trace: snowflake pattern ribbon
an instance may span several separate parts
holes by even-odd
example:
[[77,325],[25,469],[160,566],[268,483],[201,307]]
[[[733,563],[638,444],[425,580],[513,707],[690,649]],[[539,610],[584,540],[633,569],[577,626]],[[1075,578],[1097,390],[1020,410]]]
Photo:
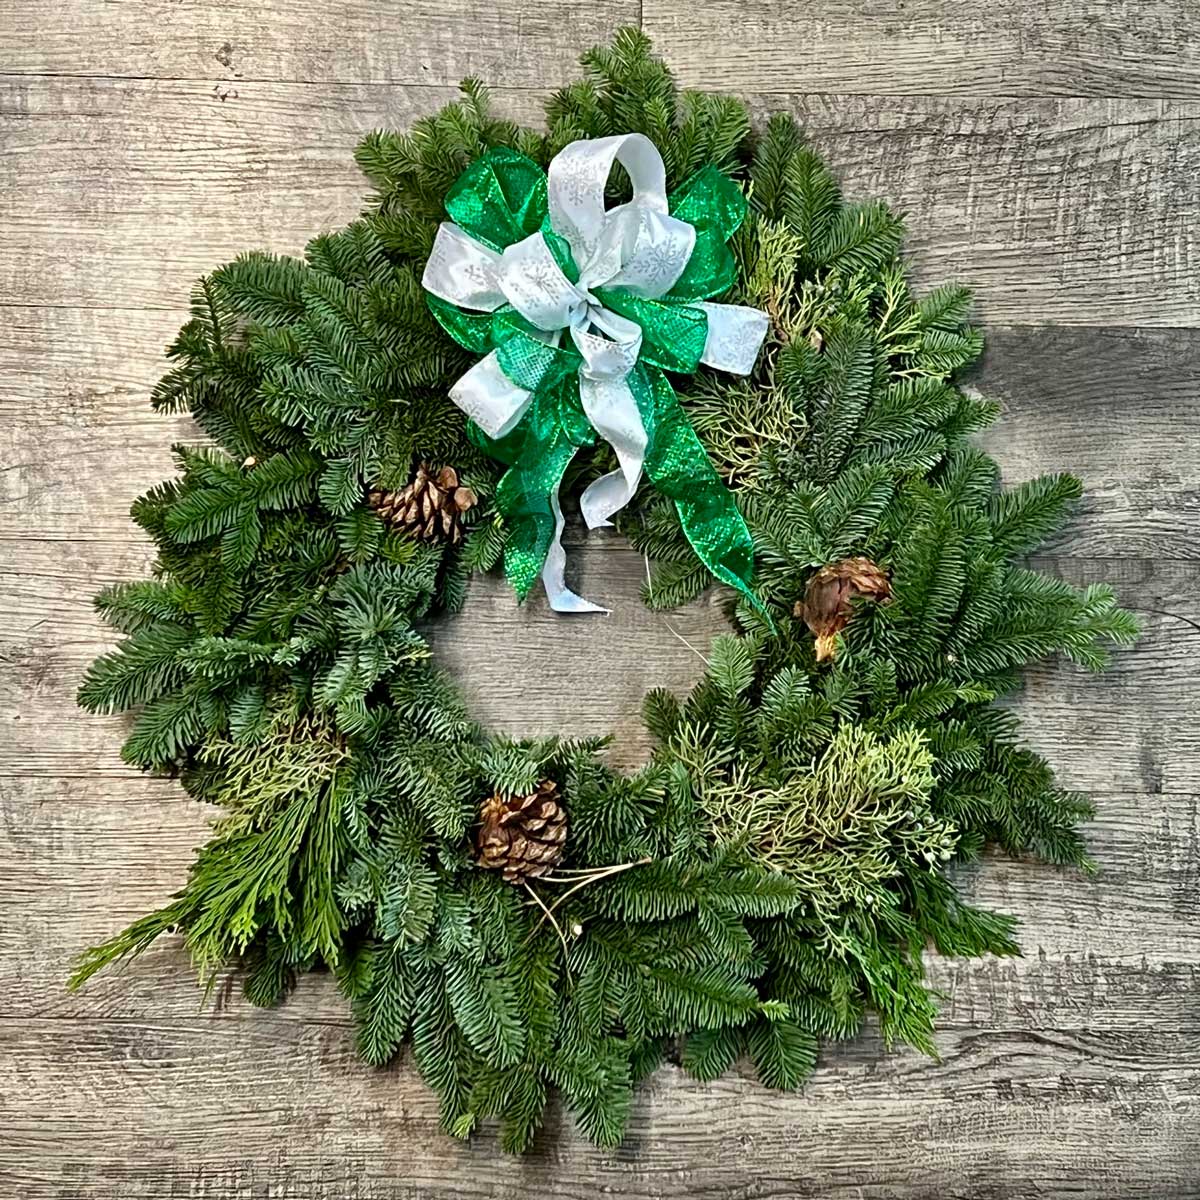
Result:
[[[641,134],[574,141],[552,159],[547,175],[531,160],[508,148],[495,148],[474,162],[453,185],[422,282],[434,315],[459,345],[485,356],[453,385],[449,396],[469,416],[474,440],[508,467],[498,486],[496,506],[512,530],[505,556],[506,577],[523,600],[540,573],[552,608],[558,611],[603,611],[565,587],[559,486],[575,451],[602,436],[615,450],[620,468],[592,482],[580,500],[587,527],[604,526],[635,494],[643,469],[657,489],[674,502],[688,541],[711,574],[749,596],[754,553],[749,531],[681,407],[665,372],[691,374],[702,364],[734,374],[750,374],[768,328],[767,315],[756,308],[708,302],[736,282],[736,263],[727,243],[746,215],[741,189],[714,167],[703,168],[667,197],[664,164],[654,144]],[[606,211],[605,188],[614,161],[624,166],[634,188],[631,201]]]

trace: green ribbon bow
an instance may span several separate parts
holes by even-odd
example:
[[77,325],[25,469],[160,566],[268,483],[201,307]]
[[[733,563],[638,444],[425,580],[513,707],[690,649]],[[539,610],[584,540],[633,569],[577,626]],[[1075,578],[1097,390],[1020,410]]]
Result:
[[[576,450],[597,440],[580,389],[627,385],[645,434],[644,470],[657,489],[674,502],[687,539],[710,573],[757,604],[749,585],[753,569],[753,540],[730,492],[725,488],[684,412],[665,372],[692,374],[702,361],[748,374],[766,329],[766,317],[755,309],[700,303],[729,289],[737,278],[737,264],[727,244],[746,216],[746,201],[738,186],[713,166],[697,171],[666,199],[667,216],[650,204],[648,215],[636,201],[606,214],[624,222],[591,257],[591,269],[607,253],[612,284],[581,279],[580,242],[556,232],[545,175],[535,162],[508,148],[495,148],[470,165],[449,191],[445,207],[454,224],[443,224],[423,281],[431,310],[451,338],[473,353],[490,356],[460,380],[451,396],[473,417],[495,398],[517,416],[512,427],[490,437],[474,419],[467,426],[474,442],[508,467],[497,488],[496,507],[512,531],[505,554],[505,574],[522,601],[555,553],[548,575],[561,569],[559,486]],[[644,277],[657,269],[655,255],[680,250],[667,244],[682,222],[694,230],[694,243],[664,294],[651,296]],[[527,297],[532,286],[569,306],[572,317],[543,316]],[[596,382],[596,361],[625,350],[632,354],[614,377]],[[547,327],[561,322],[575,340],[565,342]],[[509,300],[512,295],[540,321],[536,324]],[[577,144],[585,153],[615,138]],[[554,607],[594,608],[583,601]],[[624,278],[612,270],[629,262]],[[540,256],[532,269],[528,255]]]

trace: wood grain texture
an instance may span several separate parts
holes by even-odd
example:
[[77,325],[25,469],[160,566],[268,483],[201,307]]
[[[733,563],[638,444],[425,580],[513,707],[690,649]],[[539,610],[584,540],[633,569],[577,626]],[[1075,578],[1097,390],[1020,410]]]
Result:
[[1023,0],[921,0],[881,5],[869,0],[824,0],[801,7],[779,0],[712,0],[682,8],[665,0],[645,0],[642,27],[665,49],[682,82],[695,87],[724,90],[735,77],[748,89],[785,93],[936,94],[967,93],[977,96],[1097,96],[1194,97],[1200,94],[1200,11],[1187,0],[1080,0],[1049,6]]
[[792,111],[841,180],[847,197],[880,197],[908,215],[909,249],[918,286],[932,286],[952,278],[973,288],[984,323],[1131,326],[1195,326],[1200,316],[1200,290],[1196,270],[1200,248],[1200,207],[1192,180],[1200,163],[1200,109],[1190,102],[1077,99],[994,100],[966,98],[819,96],[754,96],[751,106],[760,117],[775,111]]
[[[682,692],[699,676],[710,638],[728,627],[714,595],[672,614],[648,612],[638,601],[645,564],[635,553],[606,538],[604,548],[571,548],[571,577],[587,594],[611,605],[613,616],[581,618],[566,627],[539,595],[518,610],[501,578],[477,579],[463,614],[429,624],[427,631],[437,660],[459,680],[477,717],[492,727],[514,735],[614,735],[611,761],[624,768],[644,761],[652,746],[639,718],[642,695],[654,685]],[[1075,582],[1109,581],[1142,615],[1146,634],[1136,647],[1119,655],[1112,670],[1100,678],[1058,661],[1033,668],[1017,703],[1027,718],[1024,737],[1057,767],[1066,785],[1088,791],[1200,791],[1200,730],[1179,715],[1200,709],[1200,632],[1186,622],[1200,620],[1200,564],[1062,558],[1041,563]],[[118,578],[139,578],[150,564],[148,549],[115,548],[95,541],[20,544],[18,572],[0,575],[6,602],[0,613],[0,653],[5,657],[0,689],[0,777],[56,779],[107,778],[115,784],[134,775],[116,755],[130,719],[90,717],[75,708],[72,698],[89,661],[116,641],[91,612],[89,599],[97,588]]]
[[452,4],[423,0],[391,5],[370,0],[303,0],[265,5],[259,0],[191,0],[185,7],[174,0],[74,0],[58,5],[42,5],[30,0],[6,0],[0,31],[0,74],[179,79],[234,85],[246,81],[455,85],[465,76],[501,81],[508,87],[552,88],[575,77],[579,53],[609,38],[616,26],[638,22],[638,0],[606,0],[583,6],[566,0],[488,0],[459,0]]
[[[944,993],[943,1017],[950,1025],[1117,1031],[1175,1021],[1200,1028],[1193,995],[1200,984],[1200,894],[1196,857],[1200,842],[1197,796],[1178,793],[1107,793],[1097,798],[1098,816],[1088,829],[1089,845],[1104,870],[1094,877],[994,855],[959,875],[964,894],[973,902],[1022,917],[1024,958],[972,960],[927,959],[932,984]],[[77,954],[169,899],[206,834],[210,810],[185,798],[174,783],[129,775],[125,777],[0,778],[0,854],[7,866],[0,880],[0,904],[10,919],[0,926],[0,983],[7,1015],[63,1019],[211,1020],[260,1021],[264,1016],[244,1003],[235,977],[222,978],[208,1006],[204,1006],[176,939],[166,939],[143,959],[93,981],[77,997],[66,994],[65,981]],[[350,1024],[347,1010],[327,975],[303,978],[296,996],[274,1014],[281,1020]],[[1110,896],[1129,896],[1113,913]],[[1094,927],[1104,921],[1105,936],[1097,939]]]
[[[349,156],[363,131],[378,125],[402,127],[452,96],[451,88],[176,81],[10,77],[0,83],[0,138],[10,150],[0,161],[0,303],[178,308],[197,276],[248,247],[295,253],[315,234],[355,215],[366,188]],[[880,196],[910,214],[912,261],[921,287],[956,279],[974,287],[986,323],[1180,327],[1200,325],[1200,241],[1195,179],[1200,167],[1200,102],[1143,100],[987,100],[978,98],[807,96],[749,96],[756,114],[792,110],[843,179],[848,197]],[[540,122],[542,95],[499,90],[498,110],[525,122]]]
[[[1002,405],[1003,419],[982,440],[1013,484],[1049,471],[1071,470],[1083,478],[1087,491],[1071,523],[1054,544],[1055,553],[1098,558],[1193,559],[1200,555],[1200,333],[1190,330],[1041,328],[988,327],[985,358],[966,383]],[[151,413],[147,396],[166,366],[162,351],[186,317],[186,311],[11,307],[3,313],[7,336],[0,341],[0,458],[7,469],[0,476],[0,538],[53,541],[86,538],[138,546],[145,540],[127,518],[131,499],[173,472],[170,445],[198,438],[190,419]]]
[[[404,125],[451,97],[458,76],[475,72],[498,84],[498,108],[531,123],[580,50],[640,13],[634,0],[370,3],[366,0],[67,0],[57,7],[10,0],[0,17],[0,1044],[0,1195],[42,1200],[440,1200],[444,1198],[704,1200],[1173,1200],[1200,1197],[1200,343],[1196,179],[1200,161],[1200,10],[1186,0],[959,0],[706,1],[683,9],[645,0],[644,23],[684,81],[749,95],[754,111],[792,110],[856,196],[881,195],[909,212],[915,274],[924,285],[955,277],[975,287],[990,349],[970,384],[1001,401],[1005,415],[985,439],[1011,481],[1071,468],[1089,484],[1076,520],[1036,564],[1081,583],[1107,578],[1144,617],[1147,636],[1099,680],[1061,663],[1034,669],[1018,703],[1029,741],[1098,802],[1090,843],[1104,870],[1092,878],[992,856],[960,879],[972,900],[1022,917],[1023,959],[928,960],[930,979],[944,994],[939,1063],[885,1050],[874,1036],[827,1049],[804,1094],[769,1093],[741,1072],[704,1086],[665,1066],[638,1096],[627,1143],[616,1153],[591,1149],[555,1110],[530,1157],[502,1159],[487,1134],[463,1146],[436,1131],[436,1107],[408,1061],[381,1072],[356,1062],[346,1011],[327,976],[310,977],[285,1007],[260,1013],[224,978],[206,1009],[173,940],[72,998],[61,987],[73,956],[177,889],[209,816],[170,782],[133,773],[116,755],[127,721],[81,714],[72,698],[85,664],[112,641],[89,607],[97,587],[144,574],[151,551],[126,514],[132,497],[171,472],[169,443],[196,436],[187,419],[152,416],[145,405],[194,276],[250,246],[289,252],[356,213],[364,188],[349,155],[365,128]],[[614,761],[632,764],[649,751],[636,712],[649,685],[686,689],[723,617],[711,598],[669,615],[649,615],[636,602],[645,564],[616,538],[571,537],[574,581],[615,608],[611,618],[555,619],[539,598],[518,611],[498,580],[477,582],[464,616],[429,629],[437,656],[460,675],[478,715],[510,732],[615,732]]]
[[[344,225],[360,212],[368,185],[351,158],[357,142],[373,127],[405,128],[455,97],[454,87],[327,85],[248,83],[215,85],[201,81],[11,78],[0,80],[0,139],[8,151],[0,160],[0,269],[0,294],[6,302],[118,308],[173,307],[185,304],[195,278],[248,248],[298,254],[314,235]],[[500,98],[506,113],[528,122],[540,118],[540,100],[520,91]]]
[[320,1022],[288,1023],[268,1018],[240,1023],[33,1020],[0,1022],[0,1049],[18,1066],[0,1084],[8,1128],[0,1175],[12,1193],[29,1199],[95,1194],[92,1181],[103,1178],[104,1195],[125,1200],[186,1196],[226,1200],[275,1195],[307,1200],[425,1200],[429,1197],[549,1196],[580,1200],[600,1194],[673,1200],[779,1197],[972,1200],[1019,1196],[1107,1195],[1152,1200],[1193,1195],[1194,1176],[1180,1149],[1197,1145],[1200,1114],[1191,1099],[1200,1083],[1200,1036],[1195,1031],[1094,1033],[944,1028],[937,1063],[906,1053],[885,1056],[876,1039],[826,1049],[815,1080],[800,1097],[765,1092],[737,1072],[707,1086],[687,1079],[674,1067],[661,1068],[644,1087],[633,1111],[631,1141],[617,1153],[589,1148],[555,1112],[529,1158],[491,1156],[484,1138],[459,1146],[436,1133],[436,1106],[407,1067],[375,1072],[356,1061],[348,1029]]
[[987,328],[984,360],[965,383],[1002,405],[1002,417],[979,441],[1001,463],[1005,483],[1016,483],[1041,475],[1067,470],[1082,478],[1086,492],[1067,528],[1054,541],[1055,552],[1077,556],[1194,559],[1200,554],[1200,337],[1189,331],[1109,329],[1100,330],[1000,328]]
[[687,85],[724,90],[735,80],[744,88],[767,91],[886,94],[1067,95],[1200,98],[1200,16],[1189,0],[1080,0],[1068,5],[1046,5],[1033,0],[911,0],[895,7],[866,0],[816,0],[799,8],[782,0],[710,0],[682,8],[662,0],[609,0],[581,7],[557,0],[535,6],[515,0],[447,5],[425,0],[394,7],[363,0],[304,0],[272,9],[269,22],[254,0],[202,0],[182,10],[172,2],[39,5],[29,0],[10,0],[0,32],[0,62],[5,73],[237,81],[376,83],[401,79],[453,84],[466,75],[503,79],[508,86],[546,87],[570,78],[578,52],[639,18]]

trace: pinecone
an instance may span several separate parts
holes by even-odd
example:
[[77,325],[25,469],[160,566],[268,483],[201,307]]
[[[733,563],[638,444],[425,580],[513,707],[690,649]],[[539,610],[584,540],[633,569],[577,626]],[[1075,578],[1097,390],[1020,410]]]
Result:
[[803,619],[816,638],[815,645],[817,662],[833,658],[836,636],[847,626],[852,613],[852,601],[857,597],[867,597],[878,602],[887,602],[891,594],[889,579],[885,571],[869,559],[860,557],[846,559],[822,567],[809,579],[803,600],[795,602],[794,615]]
[[472,489],[460,485],[457,473],[452,467],[444,466],[435,474],[428,462],[421,462],[411,483],[399,491],[373,490],[367,500],[383,520],[414,539],[428,541],[444,539],[456,544],[462,539],[461,516],[477,504],[478,498]]
[[568,830],[566,813],[561,805],[557,785],[553,780],[545,779],[528,795],[510,797],[494,794],[482,807],[480,828],[477,835],[477,862],[482,868],[503,870],[503,879],[513,884],[548,874],[562,860]]

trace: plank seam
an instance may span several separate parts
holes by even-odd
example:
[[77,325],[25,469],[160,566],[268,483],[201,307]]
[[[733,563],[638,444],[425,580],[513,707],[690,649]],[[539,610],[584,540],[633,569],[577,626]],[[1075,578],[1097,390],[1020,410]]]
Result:
[[[937,92],[919,91],[820,91],[780,88],[766,89],[756,88],[745,90],[722,89],[719,94],[736,96],[743,99],[774,98],[835,100],[841,97],[899,100],[947,100],[980,101],[1002,104],[1038,101],[1112,103],[1160,101],[1166,104],[1200,106],[1200,99],[1194,94],[1042,92],[983,93],[970,89]],[[236,85],[394,89],[398,87],[422,91],[457,91],[458,80],[439,82],[412,79],[368,80],[317,78],[220,77],[50,73],[0,71],[0,83],[10,80],[53,80],[91,82],[138,82]],[[488,88],[492,95],[546,95],[563,85],[550,83],[544,85],[506,84]],[[1164,116],[1137,123],[1144,124],[1158,121],[1200,119],[1200,113],[1196,118]],[[0,113],[0,119],[18,119],[26,114]]]

